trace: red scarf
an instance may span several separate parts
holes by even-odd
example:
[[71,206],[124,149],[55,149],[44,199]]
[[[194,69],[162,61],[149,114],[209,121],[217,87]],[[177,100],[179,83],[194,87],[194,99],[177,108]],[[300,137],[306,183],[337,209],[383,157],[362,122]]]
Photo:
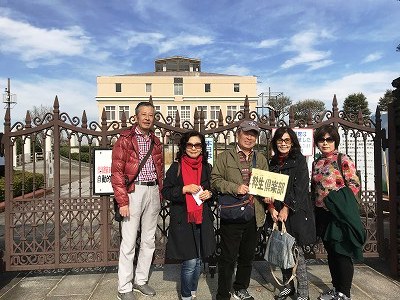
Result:
[[[187,156],[188,155],[183,155],[181,160],[182,176],[184,185],[193,184],[200,185],[201,180],[202,168],[202,160],[203,156],[201,155],[195,159]],[[203,205],[198,206],[193,197],[191,193],[186,193],[185,198],[186,196],[187,215],[188,223],[202,224],[202,217]]]

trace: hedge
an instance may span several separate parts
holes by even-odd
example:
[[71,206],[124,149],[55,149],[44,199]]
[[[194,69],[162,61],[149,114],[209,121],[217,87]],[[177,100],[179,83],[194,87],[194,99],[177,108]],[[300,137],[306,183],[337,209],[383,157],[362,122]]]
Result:
[[[24,186],[24,193],[26,194],[31,192],[44,186],[44,175],[42,174],[27,172],[23,173],[22,171],[18,171],[14,170],[13,177],[13,197],[17,197],[22,195],[23,184]],[[5,197],[5,178],[1,176],[0,181],[0,202],[3,202]],[[35,186],[33,185],[35,181]],[[24,183],[23,181],[24,178]]]

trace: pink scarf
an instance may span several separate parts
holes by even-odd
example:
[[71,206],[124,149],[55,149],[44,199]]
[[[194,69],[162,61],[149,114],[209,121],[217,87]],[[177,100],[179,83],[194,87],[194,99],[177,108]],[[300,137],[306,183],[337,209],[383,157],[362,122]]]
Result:
[[[191,158],[186,155],[183,155],[181,160],[182,176],[184,185],[193,184],[200,185],[201,180],[202,168],[202,155],[196,158]],[[192,194],[188,193],[185,196],[186,200],[188,223],[202,224],[202,217],[203,205],[198,206],[193,197]]]

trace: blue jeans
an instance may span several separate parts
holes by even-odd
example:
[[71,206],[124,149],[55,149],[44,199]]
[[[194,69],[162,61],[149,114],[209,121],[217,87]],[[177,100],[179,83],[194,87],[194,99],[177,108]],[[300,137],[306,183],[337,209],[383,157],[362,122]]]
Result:
[[195,291],[197,290],[198,282],[201,272],[202,262],[200,258],[196,258],[188,260],[182,262],[181,269],[181,293],[182,297],[191,297],[191,291]]

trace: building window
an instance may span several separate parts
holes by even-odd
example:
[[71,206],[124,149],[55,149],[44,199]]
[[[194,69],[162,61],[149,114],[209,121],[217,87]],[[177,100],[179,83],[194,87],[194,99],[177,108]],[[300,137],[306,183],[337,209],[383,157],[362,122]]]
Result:
[[154,108],[155,108],[155,112],[161,112],[161,106],[157,105],[155,105]]
[[172,118],[174,122],[175,120],[177,108],[177,106],[167,106],[167,116],[173,117]]
[[174,95],[183,95],[183,78],[174,78]]
[[213,120],[217,120],[219,115],[220,110],[220,106],[211,106],[210,109],[210,119]]
[[207,118],[207,106],[197,106],[197,110],[199,114],[200,118],[202,116],[200,115],[202,110],[203,110],[205,121]]
[[205,90],[206,94],[207,92],[211,92],[211,84],[210,83],[206,83],[205,86]]
[[122,114],[125,113],[126,119],[127,120],[129,119],[130,115],[129,110],[129,106],[119,106],[119,120],[122,120]]
[[189,121],[190,119],[190,106],[181,106],[180,116],[182,121]]
[[116,83],[115,86],[115,91],[118,92],[122,92],[122,84],[120,83]]
[[150,83],[146,83],[146,92],[150,93],[151,91],[152,93],[152,84]]
[[106,117],[108,121],[112,121],[115,120],[116,113],[115,108],[115,106],[105,106]]
[[240,84],[238,83],[234,83],[234,92],[240,92]]
[[237,111],[237,106],[227,106],[227,116],[229,116],[233,118],[235,115]]

